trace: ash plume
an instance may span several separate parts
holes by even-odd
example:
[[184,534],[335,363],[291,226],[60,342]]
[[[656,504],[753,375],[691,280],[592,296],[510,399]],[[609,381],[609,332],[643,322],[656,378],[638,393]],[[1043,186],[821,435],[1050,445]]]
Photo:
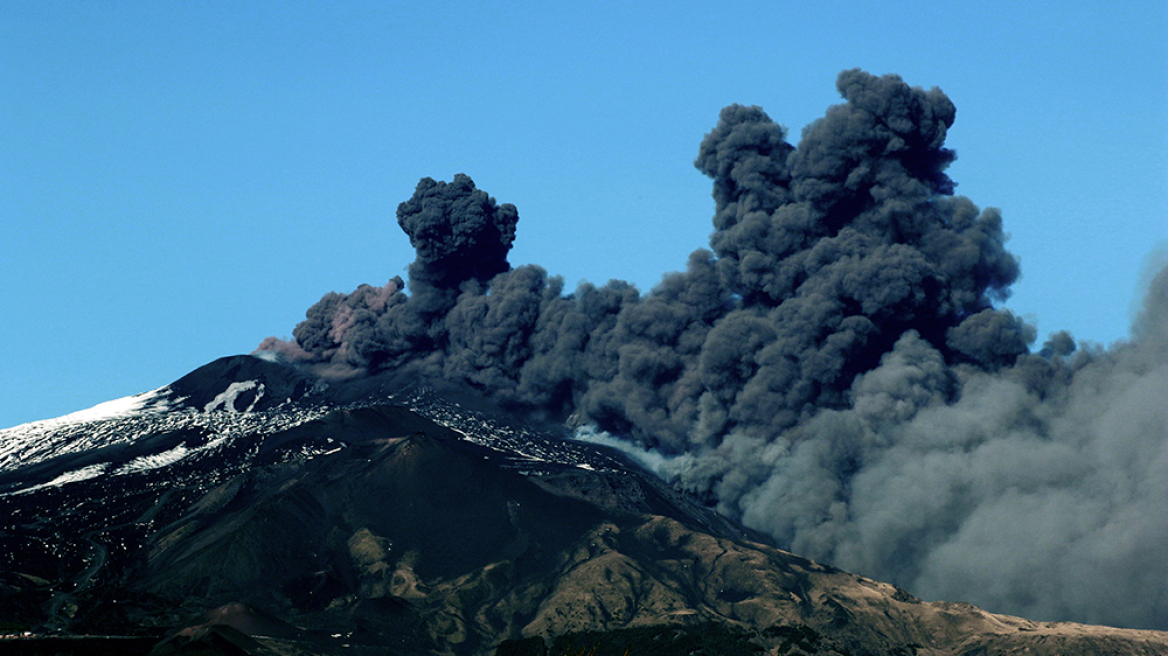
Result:
[[1168,414],[1162,401],[1168,385],[1168,272],[1156,278],[1130,341],[1110,349],[1078,348],[1070,334],[1056,333],[1034,353],[1035,329],[996,305],[1019,275],[1018,260],[1006,250],[1001,214],[957,195],[945,171],[956,155],[943,146],[957,110],[941,90],[912,87],[899,78],[849,70],[836,80],[843,101],[805,129],[798,144],[759,107],[728,106],[700,146],[695,166],[713,180],[714,227],[709,244],[647,294],[620,280],[565,293],[562,280],[533,265],[512,267],[507,260],[519,216],[513,204],[498,204],[462,173],[449,184],[425,178],[396,214],[418,254],[405,281],[326,295],[308,311],[290,343],[269,337],[260,347],[334,375],[390,370],[471,385],[513,410],[587,426],[584,434],[613,438],[657,464],[659,473],[798,553],[901,585],[920,596],[970,601],[1002,613],[1138,627],[1168,628],[1168,512]]

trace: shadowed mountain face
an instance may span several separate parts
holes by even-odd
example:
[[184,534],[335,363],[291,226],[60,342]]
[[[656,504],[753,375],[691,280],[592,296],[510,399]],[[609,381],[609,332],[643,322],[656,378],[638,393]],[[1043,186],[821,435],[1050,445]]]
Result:
[[384,376],[324,384],[288,366],[244,356],[215,361],[166,387],[81,414],[0,431],[0,620],[7,630],[166,637],[154,653],[325,653],[488,654],[525,645],[536,650],[557,638],[576,653],[617,630],[686,625],[709,638],[727,630],[741,648],[787,653],[920,654],[1009,653],[1164,653],[1168,634],[1062,624],[1050,625],[985,613],[966,605],[922,602],[896,588],[814,563],[781,550],[667,487],[618,456],[494,414],[486,402],[445,389],[442,394]]

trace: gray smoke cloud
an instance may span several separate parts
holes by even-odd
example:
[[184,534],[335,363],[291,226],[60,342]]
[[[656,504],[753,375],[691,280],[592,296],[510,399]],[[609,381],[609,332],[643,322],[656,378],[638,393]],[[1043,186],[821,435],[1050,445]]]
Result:
[[1067,354],[1065,333],[1048,341],[1049,356],[1024,355],[1012,366],[994,371],[946,363],[943,354],[911,330],[905,333],[877,367],[854,380],[848,408],[824,410],[796,427],[766,439],[734,433],[713,449],[669,459],[657,471],[694,489],[710,491],[722,511],[772,535],[795,552],[899,584],[925,598],[970,601],[988,608],[1043,619],[1064,619],[1123,626],[1165,628],[1168,615],[1168,405],[1168,269],[1158,277],[1133,340],[1108,351],[1085,349]]
[[268,338],[260,347],[335,376],[389,370],[471,385],[515,411],[584,424],[591,439],[616,439],[671,480],[798,553],[898,584],[924,597],[971,601],[1001,613],[1168,629],[1168,420],[1163,402],[1168,385],[1168,273],[1155,279],[1131,341],[1111,349],[1078,348],[1070,334],[1057,333],[1033,354],[1034,328],[997,307],[1019,275],[1018,260],[1005,249],[1001,214],[957,195],[945,171],[956,155],[943,144],[957,112],[943,92],[912,87],[899,78],[849,70],[836,80],[843,101],[805,129],[797,148],[760,107],[728,106],[700,146],[695,166],[712,179],[715,212],[709,247],[692,253],[684,271],[668,274],[648,295],[618,280],[565,293],[562,280],[533,265],[512,267],[507,260],[519,217],[514,205],[499,204],[461,173],[449,184],[425,178],[396,214],[418,254],[405,281],[325,295],[294,330],[294,343]]

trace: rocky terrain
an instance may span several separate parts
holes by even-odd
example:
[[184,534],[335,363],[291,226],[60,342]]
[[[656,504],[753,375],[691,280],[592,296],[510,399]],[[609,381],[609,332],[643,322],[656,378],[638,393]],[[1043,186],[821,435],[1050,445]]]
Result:
[[518,424],[472,398],[380,377],[324,384],[283,365],[245,356],[218,360],[159,390],[71,416],[0,431],[0,634],[0,653],[465,654],[706,653],[960,655],[989,654],[1168,654],[1168,633],[1032,621],[989,613],[962,603],[920,601],[902,590],[787,553],[682,495],[613,452],[565,440],[554,431]]

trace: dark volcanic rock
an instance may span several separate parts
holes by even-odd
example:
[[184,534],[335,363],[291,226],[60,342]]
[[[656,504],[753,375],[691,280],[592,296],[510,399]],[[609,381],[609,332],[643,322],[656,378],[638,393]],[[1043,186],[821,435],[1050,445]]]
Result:
[[[171,632],[155,653],[307,653],[490,654],[506,640],[504,649],[535,649],[567,634],[601,652],[624,645],[730,645],[745,652],[883,654],[1042,653],[1164,653],[1168,637],[1162,633],[1027,622],[956,604],[923,603],[902,591],[785,553],[668,487],[611,452],[564,440],[555,432],[516,424],[467,393],[441,394],[387,377],[324,383],[287,366],[244,356],[216,361],[160,390],[111,406],[102,417],[73,417],[0,431],[4,444],[20,446],[25,459],[0,467],[0,619],[8,629],[154,637]],[[723,626],[720,630],[659,628]],[[595,632],[633,630],[605,638]]]

